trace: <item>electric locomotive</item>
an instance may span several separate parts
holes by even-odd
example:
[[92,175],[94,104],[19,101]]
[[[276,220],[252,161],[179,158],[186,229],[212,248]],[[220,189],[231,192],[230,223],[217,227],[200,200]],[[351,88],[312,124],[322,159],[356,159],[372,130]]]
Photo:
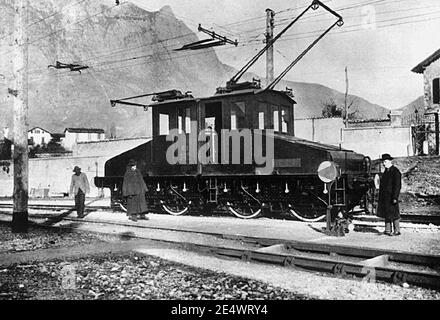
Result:
[[[124,208],[124,200],[121,193],[123,178],[128,160],[135,159],[148,187],[146,198],[152,211],[180,215],[190,212],[225,210],[240,218],[255,218],[267,212],[290,215],[305,221],[318,221],[324,218],[327,210],[331,208],[333,215],[340,213],[346,216],[355,206],[359,205],[371,186],[369,159],[360,154],[335,146],[318,143],[294,137],[294,107],[296,103],[291,90],[276,90],[275,86],[288,71],[335,25],[342,25],[342,17],[320,2],[315,0],[312,4],[266,46],[223,87],[219,88],[214,96],[194,98],[191,94],[173,90],[110,101],[113,107],[119,104],[138,106],[152,110],[152,140],[106,161],[104,177],[95,177],[95,186],[111,189],[111,206]],[[263,89],[257,79],[239,84],[238,80],[253,63],[298,19],[309,9],[316,10],[320,5],[338,19],[316,40],[278,77]],[[148,96],[152,96],[152,102],[138,102]]]

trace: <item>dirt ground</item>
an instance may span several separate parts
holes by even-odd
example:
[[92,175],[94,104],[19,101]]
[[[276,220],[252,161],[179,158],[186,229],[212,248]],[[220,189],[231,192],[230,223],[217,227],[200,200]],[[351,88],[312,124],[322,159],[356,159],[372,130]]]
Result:
[[[395,158],[392,163],[402,172],[402,186],[400,200],[402,213],[407,212],[433,214],[440,214],[440,156],[414,156],[410,157]],[[379,163],[377,160],[373,167],[378,168]]]

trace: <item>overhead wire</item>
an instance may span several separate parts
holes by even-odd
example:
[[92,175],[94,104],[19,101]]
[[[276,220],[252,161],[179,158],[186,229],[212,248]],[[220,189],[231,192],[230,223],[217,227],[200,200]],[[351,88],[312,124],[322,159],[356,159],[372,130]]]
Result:
[[[405,2],[409,0],[371,0],[359,3],[354,5],[342,7],[335,8],[334,10],[339,12],[353,9],[358,8],[369,6],[374,4],[376,9],[379,5],[380,6],[388,5],[394,3]],[[307,16],[302,18],[303,23],[311,23],[317,21],[308,21],[316,17],[322,16],[328,14],[325,12],[313,12]],[[278,19],[275,26],[280,26],[285,25],[289,23],[293,17],[285,17],[287,18]],[[257,29],[254,28],[243,31],[245,33],[253,32],[262,30],[265,28],[261,28]],[[344,20],[351,17],[344,16]],[[288,21],[284,23],[280,23],[280,22]],[[395,11],[391,11],[392,14]],[[319,21],[323,21],[322,19]],[[295,8],[290,8],[293,9]]]
[[[114,5],[106,8],[88,17],[81,20],[70,23],[65,26],[50,33],[45,35],[45,36],[39,38],[32,41],[27,41],[26,43],[27,45],[35,43],[41,40],[45,39],[66,29],[66,27],[72,26],[83,22],[91,19],[107,11],[109,11],[114,8],[114,7],[123,5],[128,2],[123,2],[119,5],[116,4]],[[13,52],[13,50],[10,50],[1,54],[5,55]]]
[[[117,67],[94,69],[94,72],[103,72],[120,69],[132,67],[140,65],[150,61],[159,62],[174,59],[179,59],[197,55],[205,54],[205,52],[198,52],[194,53],[173,57],[163,58],[162,59],[157,57],[161,55],[159,54],[146,55],[141,58],[151,58],[139,63],[121,65]],[[62,77],[69,76],[74,76],[77,74],[64,73],[66,74],[61,75]],[[314,36],[308,36],[304,37],[297,37],[294,39],[302,39],[311,38]],[[280,42],[288,41],[290,39],[281,39]],[[401,24],[407,24],[412,23],[412,21],[408,21]],[[415,21],[413,22],[419,22],[426,21],[426,19]],[[350,32],[357,31],[359,30],[349,30],[344,32]],[[387,26],[380,26],[385,27],[391,26],[396,24],[392,24]],[[164,52],[163,54],[168,54],[168,52]],[[338,33],[332,33],[333,35]],[[156,57],[153,59],[152,59],[155,55]],[[437,19],[440,19],[438,16]],[[252,45],[256,46],[257,44]],[[130,60],[126,60],[127,62]],[[250,45],[252,44],[247,44]],[[227,48],[230,49],[232,48]]]
[[[121,49],[115,52],[114,51],[108,54],[109,56],[112,55],[116,54],[120,52],[124,52],[129,50],[143,47],[148,45],[150,44],[143,44],[133,48],[127,48]],[[380,2],[382,2],[385,0],[377,0],[371,1],[363,2],[354,6],[349,7],[345,8],[341,8],[341,10],[343,9],[347,9],[357,7],[362,5]],[[164,41],[168,41],[171,39],[184,37],[188,35],[192,35],[194,33],[189,33],[175,37],[167,39],[160,40],[156,43],[160,43]],[[95,56],[87,59],[75,60],[75,62],[83,62],[95,59],[95,58],[99,58],[99,56]],[[38,39],[32,42],[35,42],[44,38],[52,35],[62,30],[63,29],[60,29],[44,37]],[[168,13],[163,11],[160,11],[161,14],[172,16],[174,17],[174,15]],[[251,41],[253,38],[257,38],[261,35],[259,32],[258,34],[251,37],[250,36]],[[90,19],[92,17],[90,17],[80,21],[78,21],[72,24],[76,24],[82,22],[82,21]],[[295,9],[303,8],[307,6],[296,7]],[[286,11],[289,10],[294,8],[289,8],[282,11]],[[82,0],[78,2],[77,1],[78,4],[86,0]],[[94,14],[97,15],[103,12],[98,12],[100,13]],[[398,0],[401,1],[403,0]],[[394,2],[396,1],[391,1]]]
[[69,4],[62,7],[61,10],[58,11],[51,14],[50,15],[33,22],[28,24],[27,27],[28,29],[29,27],[44,21],[61,13],[62,13],[65,8],[71,7],[75,5],[80,4],[86,1],[90,1],[88,0],[81,0],[74,3]]
[[[39,23],[44,21],[61,13],[65,8],[74,6],[75,5],[80,4],[89,0],[82,0],[63,6],[60,10],[55,12],[44,18],[42,18],[38,20],[28,24],[26,27],[26,29],[28,29],[32,26]],[[0,41],[4,39],[9,36],[13,35],[15,33],[12,31],[2,37],[0,37]]]
[[[377,16],[385,14],[402,12],[413,11],[421,10],[423,9],[440,8],[440,6],[436,5],[438,6],[429,6],[421,7],[413,8],[415,7],[393,10],[389,11],[375,12],[375,16]],[[348,19],[355,18],[359,18],[359,15],[352,15],[348,16],[344,16],[344,21],[347,21]],[[287,24],[287,22],[285,23],[279,23],[281,22],[290,20],[287,18],[285,19],[279,20],[277,25],[275,26]],[[307,21],[307,23],[313,23],[325,21],[322,19],[318,20],[310,21]],[[324,19],[327,20],[331,20],[329,19]]]
[[[102,62],[96,66],[104,66],[108,64],[112,64],[114,63],[128,61],[137,60],[143,58],[150,58],[155,55],[160,56],[161,54],[165,54],[169,56],[170,59],[175,58],[191,56],[194,54],[188,55],[181,55],[183,56],[172,57],[169,52],[166,51],[160,54],[153,54],[134,57],[132,57],[124,59],[112,61]],[[422,16],[426,15],[426,13],[423,13],[425,14],[406,16],[408,17],[400,17],[381,21],[377,21],[377,23],[381,23],[386,22],[393,21],[401,19],[405,19],[413,17]],[[293,35],[296,39],[300,39],[309,38],[307,37],[298,38],[297,36],[302,34],[297,34]],[[403,24],[412,23],[412,21],[409,21],[400,23],[398,24]],[[360,30],[358,29],[354,30],[345,30],[345,32],[350,32]],[[315,31],[306,33],[301,33],[304,34],[311,34],[314,32],[319,32],[319,30]],[[360,26],[363,24],[358,25],[349,26],[352,27]],[[157,59],[156,59],[155,61],[162,61]],[[95,67],[95,72],[98,71]],[[374,1],[371,1],[367,3],[370,3]],[[250,43],[246,44],[250,46]],[[373,2],[378,2],[377,0]],[[103,70],[109,70],[107,69],[109,68],[105,69]],[[428,14],[432,14],[434,13],[430,13]],[[341,31],[338,32],[341,33]],[[129,67],[129,65],[126,66]],[[387,26],[382,26],[385,27]]]

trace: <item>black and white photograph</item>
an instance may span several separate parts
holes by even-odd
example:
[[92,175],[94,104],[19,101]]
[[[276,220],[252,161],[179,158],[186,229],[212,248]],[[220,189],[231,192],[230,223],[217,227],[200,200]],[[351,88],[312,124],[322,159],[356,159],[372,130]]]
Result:
[[0,300],[10,303],[18,301],[139,301],[154,308],[162,319],[209,319],[280,318],[282,309],[311,302],[407,300],[438,301],[440,297],[440,0],[9,0],[0,0]]

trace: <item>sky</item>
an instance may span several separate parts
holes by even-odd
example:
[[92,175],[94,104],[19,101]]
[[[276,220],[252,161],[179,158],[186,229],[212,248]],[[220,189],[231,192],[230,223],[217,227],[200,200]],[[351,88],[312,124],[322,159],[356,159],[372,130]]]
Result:
[[[344,26],[335,27],[285,76],[285,80],[318,83],[345,93],[345,66],[348,71],[349,94],[355,94],[375,103],[391,109],[402,107],[423,94],[423,76],[410,71],[413,67],[440,48],[440,0],[323,0],[325,4],[340,14],[344,19]],[[281,30],[310,4],[313,0],[136,0],[129,1],[148,11],[156,11],[166,5],[170,6],[174,15],[196,33],[200,39],[210,38],[205,34],[196,30],[199,23],[205,28],[239,42],[239,46],[226,45],[215,48],[217,55],[222,62],[239,69],[263,47],[266,19],[266,7],[275,11],[275,24],[274,35],[278,34]],[[281,73],[307,46],[335,21],[333,16],[327,13],[322,7],[315,11],[310,10],[274,44],[275,77]],[[265,76],[265,56],[248,71]]]

